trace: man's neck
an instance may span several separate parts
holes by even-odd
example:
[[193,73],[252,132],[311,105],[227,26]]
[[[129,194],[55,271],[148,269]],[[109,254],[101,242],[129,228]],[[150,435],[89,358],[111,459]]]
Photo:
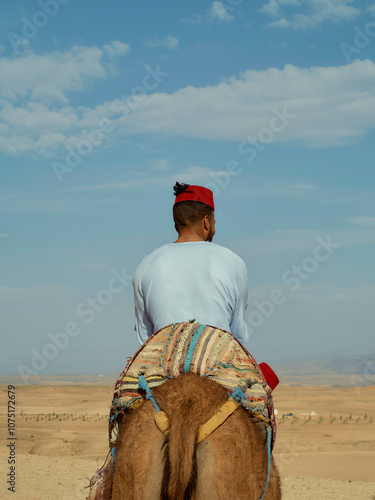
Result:
[[198,235],[194,234],[187,234],[183,235],[179,235],[178,239],[173,243],[179,243],[197,241],[205,241],[203,238]]

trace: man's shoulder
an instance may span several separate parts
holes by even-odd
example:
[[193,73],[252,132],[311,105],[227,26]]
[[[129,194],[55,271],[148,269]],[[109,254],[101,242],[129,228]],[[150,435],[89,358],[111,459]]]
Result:
[[216,244],[211,243],[210,245],[212,248],[213,253],[217,253],[217,255],[237,263],[246,267],[246,266],[242,258],[237,254],[233,251],[226,247]]
[[214,243],[210,243],[210,246],[214,248],[217,252],[221,252],[223,255],[227,255],[232,257],[240,259],[240,257],[233,251],[227,247]]
[[156,248],[151,252],[144,257],[140,264],[140,265],[148,262],[152,261],[157,258],[172,251],[174,245],[172,244],[166,244]]
[[217,260],[235,266],[240,266],[246,269],[246,265],[240,256],[228,248],[215,243],[207,242],[189,242],[187,243],[171,243],[163,245],[155,249],[149,254],[145,256],[139,265],[136,271],[137,274],[148,268],[158,260],[161,259],[168,259],[174,255],[179,254],[181,257],[186,254],[186,257],[190,258],[193,256],[202,259],[205,255],[211,262]]
[[240,256],[228,248],[218,244],[210,242],[201,242],[175,243],[166,244],[157,248],[144,258],[152,260],[161,256],[179,252],[189,254],[194,253],[201,254],[205,253],[211,256],[217,255],[219,257],[225,258],[239,262],[244,263]]
[[156,260],[164,258],[170,252],[169,248],[171,248],[174,244],[165,244],[155,249],[144,257],[143,258],[137,267],[134,274],[135,277],[139,277],[142,274],[154,264]]
[[164,245],[159,247],[158,247],[151,252],[145,256],[143,258],[138,266],[137,270],[138,269],[140,268],[148,262],[151,261],[161,253],[162,253],[164,248],[168,246],[169,245]]

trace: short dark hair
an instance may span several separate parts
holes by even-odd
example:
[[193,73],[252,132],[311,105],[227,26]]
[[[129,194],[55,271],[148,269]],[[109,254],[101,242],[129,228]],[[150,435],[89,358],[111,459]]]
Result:
[[[209,216],[213,213],[213,209],[208,205],[199,201],[192,201],[183,201],[176,203],[173,207],[173,217],[176,230],[179,234],[182,228],[192,226],[198,224],[206,215]],[[190,185],[176,182],[174,189],[174,195],[177,196],[188,189]]]

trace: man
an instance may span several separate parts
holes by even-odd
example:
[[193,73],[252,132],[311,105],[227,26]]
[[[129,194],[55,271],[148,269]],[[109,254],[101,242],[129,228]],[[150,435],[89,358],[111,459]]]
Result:
[[244,318],[248,297],[248,285],[246,265],[241,258],[227,248],[211,243],[215,230],[214,205],[213,192],[204,187],[177,183],[174,185],[175,203],[173,209],[173,216],[178,237],[174,243],[167,244],[155,250],[143,260],[136,270],[133,280],[136,318],[135,328],[141,345],[156,331],[169,324],[192,320],[232,332],[242,343],[249,337]]
[[[173,209],[173,216],[178,237],[174,243],[164,245],[145,257],[136,270],[133,279],[136,319],[135,329],[141,345],[154,333],[167,325],[192,320],[224,330],[229,331],[241,341],[246,341],[248,334],[244,318],[248,295],[248,286],[246,266],[240,257],[224,247],[211,243],[215,232],[214,202],[212,193],[209,189],[199,186],[175,183],[174,190],[176,197]],[[116,382],[113,402],[110,417],[110,443],[112,456],[108,454],[106,462],[91,480],[89,499],[99,500],[112,484],[113,466],[119,430],[117,417],[133,408],[135,400],[140,386],[139,366],[144,366],[148,359],[136,367],[136,375],[128,377],[128,371],[133,365],[129,363]],[[161,364],[156,367],[157,376],[155,385],[159,385],[169,374],[163,371],[166,367]],[[232,349],[227,349],[220,355],[233,354],[241,363],[246,354],[241,348],[242,355],[238,358]],[[277,378],[270,368],[273,378],[268,376],[267,381],[272,390],[275,385],[271,385]],[[185,352],[185,362],[191,355],[195,346],[192,342],[189,346],[189,352]],[[130,397],[131,404],[126,406],[124,396]],[[152,369],[148,376],[150,382],[155,374]],[[159,365],[160,358],[156,357],[158,363],[153,362],[151,366]],[[203,365],[206,370],[206,363],[199,363],[199,370]],[[259,400],[255,399],[258,414]],[[257,393],[259,397],[259,384],[252,384],[258,387]],[[252,364],[256,363],[253,358],[249,358]],[[129,388],[134,381],[137,386]],[[273,416],[272,404],[269,410]],[[187,367],[190,369],[191,356]],[[202,341],[202,351],[206,347]],[[147,384],[145,375],[142,380]],[[252,388],[250,383],[246,389]],[[223,371],[227,366],[223,364]]]

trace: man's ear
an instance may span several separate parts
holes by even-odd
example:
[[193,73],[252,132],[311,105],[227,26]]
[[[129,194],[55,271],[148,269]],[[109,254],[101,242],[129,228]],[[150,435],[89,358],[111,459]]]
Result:
[[210,229],[209,228],[209,216],[207,215],[206,214],[202,220],[203,224],[203,228],[206,230]]

